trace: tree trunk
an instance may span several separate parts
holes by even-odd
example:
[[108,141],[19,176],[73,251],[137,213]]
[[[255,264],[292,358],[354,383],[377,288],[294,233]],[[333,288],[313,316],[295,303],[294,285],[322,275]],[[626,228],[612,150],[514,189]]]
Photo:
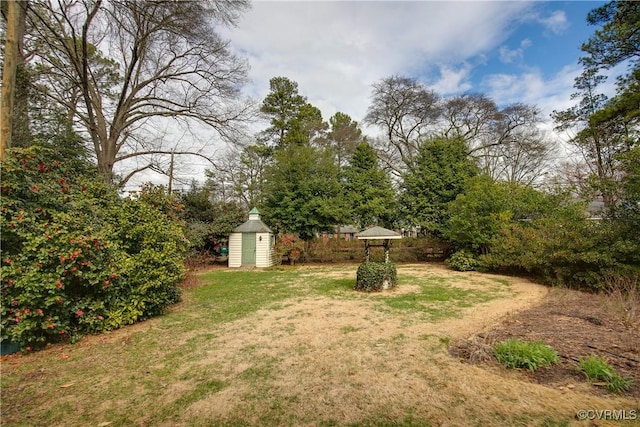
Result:
[[7,24],[6,36],[1,98],[0,127],[0,160],[4,160],[6,155],[6,150],[11,146],[12,132],[13,102],[14,104],[16,74],[19,58],[20,60],[20,33],[23,10],[21,6],[17,0],[7,0]]

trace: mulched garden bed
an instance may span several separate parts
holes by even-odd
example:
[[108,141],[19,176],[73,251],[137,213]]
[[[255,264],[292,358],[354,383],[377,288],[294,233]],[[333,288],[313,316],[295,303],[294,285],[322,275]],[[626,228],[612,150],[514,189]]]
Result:
[[[532,382],[558,387],[586,381],[583,374],[578,371],[578,361],[590,355],[597,355],[605,358],[619,373],[632,379],[633,383],[632,388],[623,394],[630,397],[640,398],[640,317],[640,308],[637,301],[625,311],[620,299],[602,294],[593,294],[563,289],[552,289],[541,305],[512,315],[490,330],[473,336],[461,341],[452,343],[449,350],[451,355],[471,363],[485,364],[498,366],[491,349],[493,344],[510,338],[517,338],[524,341],[542,341],[556,350],[559,355],[559,363],[549,368],[543,368],[527,374]],[[607,394],[607,389],[602,386],[595,385],[591,388],[594,394]]]

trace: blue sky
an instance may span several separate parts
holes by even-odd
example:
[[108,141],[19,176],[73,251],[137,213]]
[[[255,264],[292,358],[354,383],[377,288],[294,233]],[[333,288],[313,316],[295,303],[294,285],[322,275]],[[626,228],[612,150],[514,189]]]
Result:
[[483,92],[503,105],[513,102],[524,102],[537,105],[546,113],[569,106],[574,77],[579,73],[580,44],[593,34],[595,28],[585,23],[587,13],[605,2],[448,1],[444,2],[421,1],[407,2],[385,1],[308,1],[286,2],[256,1],[234,29],[223,32],[236,51],[249,61],[251,82],[245,89],[246,95],[262,100],[268,92],[268,80],[275,76],[286,76],[298,83],[300,92],[322,110],[325,120],[339,110],[360,121],[366,113],[372,83],[395,74],[414,77],[446,96],[466,92]]

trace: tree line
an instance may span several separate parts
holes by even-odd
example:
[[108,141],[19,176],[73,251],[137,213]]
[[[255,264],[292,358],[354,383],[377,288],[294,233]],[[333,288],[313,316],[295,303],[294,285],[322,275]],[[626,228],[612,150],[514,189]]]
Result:
[[[599,27],[582,48],[583,73],[576,79],[575,107],[552,114],[557,131],[566,132],[575,151],[572,161],[558,166],[555,142],[540,130],[544,118],[536,106],[519,103],[500,105],[482,93],[467,93],[445,98],[414,78],[394,74],[371,85],[371,102],[362,122],[378,130],[380,136],[366,136],[359,123],[342,111],[326,120],[299,90],[297,83],[282,75],[271,79],[267,96],[259,102],[240,98],[240,89],[247,79],[247,64],[219,34],[219,27],[234,25],[249,6],[248,2],[218,2],[33,0],[2,2],[5,43],[3,57],[2,127],[0,149],[38,145],[92,161],[102,180],[118,189],[137,173],[149,170],[167,174],[166,159],[168,155],[197,155],[211,162],[205,185],[195,185],[181,197],[188,211],[193,240],[201,241],[203,233],[226,234],[234,221],[251,207],[259,207],[276,232],[294,233],[306,240],[343,223],[361,228],[379,224],[391,228],[417,228],[421,233],[446,239],[476,255],[489,255],[495,245],[480,235],[494,229],[491,239],[504,231],[505,224],[532,224],[545,210],[505,203],[515,194],[535,201],[532,191],[547,197],[565,197],[556,206],[602,198],[605,208],[602,215],[620,230],[635,226],[638,214],[637,184],[638,94],[638,3],[613,1],[590,12],[586,20]],[[460,212],[479,213],[461,204],[487,204],[476,198],[490,194],[504,198],[485,214],[503,220],[459,241],[464,226],[483,223],[481,217],[460,218]],[[223,156],[214,157],[207,143],[184,145],[179,134],[189,132],[201,125],[230,147]],[[628,70],[617,82],[618,92],[609,99],[598,91],[605,78],[602,72],[624,63]],[[244,125],[259,118],[269,124],[256,135],[249,135]],[[115,167],[128,161],[126,169]]]

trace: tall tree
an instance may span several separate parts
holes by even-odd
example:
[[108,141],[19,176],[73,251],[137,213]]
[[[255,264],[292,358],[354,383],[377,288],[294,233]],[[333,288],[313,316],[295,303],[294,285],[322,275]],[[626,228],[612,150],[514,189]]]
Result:
[[483,172],[494,178],[527,184],[544,174],[554,151],[550,142],[539,129],[542,120],[539,109],[533,106],[521,103],[510,104],[500,110],[495,102],[484,94],[463,94],[449,99],[443,104],[443,135],[448,138],[462,138],[466,142],[469,155],[477,160]]
[[329,120],[330,130],[327,136],[327,145],[332,148],[336,156],[336,160],[340,166],[345,165],[347,161],[357,148],[364,140],[363,134],[357,122],[353,120],[349,115],[341,112],[336,112]]
[[298,93],[298,84],[285,77],[275,77],[270,80],[270,91],[263,101],[260,110],[263,113],[270,119],[271,126],[265,130],[265,134],[274,141],[277,146],[281,146],[285,144],[285,137],[290,130],[292,121],[299,115],[301,108],[307,104],[307,99]]
[[[571,140],[582,152],[596,179],[592,181],[607,205],[612,205],[615,200],[615,189],[619,176],[618,169],[619,155],[628,151],[636,144],[640,131],[639,127],[640,111],[638,104],[640,89],[640,35],[637,29],[640,24],[640,6],[637,2],[613,1],[591,11],[586,18],[591,25],[603,25],[581,48],[586,55],[579,60],[584,67],[582,74],[576,80],[574,86],[578,91],[573,98],[580,98],[579,104],[567,110],[553,114],[558,129],[572,129],[576,134]],[[618,78],[618,94],[610,100],[597,92],[597,88],[606,78],[601,72],[627,61],[630,70],[627,75]]]
[[482,171],[496,180],[500,180],[527,185],[531,184],[548,172],[553,157],[555,153],[555,148],[552,143],[540,129],[541,120],[540,109],[526,104],[516,103],[507,106],[499,111],[498,118],[493,127],[491,134],[493,139],[486,140],[471,153],[478,163]]
[[626,75],[620,76],[617,83],[617,94],[602,108],[591,117],[591,121],[594,126],[602,126],[607,127],[622,140],[620,145],[621,151],[628,151],[636,142],[640,133],[640,33],[637,29],[640,25],[640,6],[639,2],[613,1],[589,12],[586,20],[593,25],[602,24],[602,28],[596,31],[589,41],[582,45],[582,49],[587,55],[580,60],[586,69],[592,70],[609,69],[627,61],[629,71]]
[[371,97],[372,101],[365,118],[365,122],[382,128],[386,134],[385,151],[386,160],[395,172],[399,174],[403,172],[412,165],[419,148],[420,142],[433,130],[440,113],[439,97],[436,93],[414,79],[400,76],[392,76],[374,84]]
[[225,187],[224,195],[231,195],[230,199],[244,207],[245,211],[263,204],[266,168],[272,163],[274,148],[261,143],[256,143],[241,147],[229,147],[229,151],[221,160],[217,161],[213,169],[206,172],[209,187]]
[[592,126],[590,120],[592,115],[606,104],[607,97],[603,94],[599,93],[597,87],[605,78],[594,68],[586,68],[580,76],[576,78],[574,86],[578,91],[572,95],[572,99],[581,98],[578,104],[564,111],[553,111],[552,116],[556,124],[556,131],[574,131],[574,136],[569,140],[580,149],[588,164],[592,166],[594,174],[601,180],[611,175],[613,155],[616,147],[610,147],[607,131],[603,126]]
[[636,67],[640,57],[640,18],[640,3],[633,1],[612,1],[589,12],[587,16],[587,22],[592,25],[602,25],[587,42],[582,44],[581,50],[588,55],[580,60],[586,68],[610,68],[631,58],[631,67]]
[[194,121],[212,128],[222,139],[233,140],[242,124],[250,115],[250,105],[238,101],[239,87],[246,79],[246,63],[231,52],[228,42],[222,39],[216,30],[217,25],[233,25],[248,6],[246,1],[226,2],[220,1],[186,2],[113,0],[67,0],[58,2],[41,0],[34,1],[28,16],[34,30],[33,36],[41,47],[34,59],[40,69],[40,86],[46,89],[43,93],[58,104],[64,106],[91,141],[100,172],[107,181],[114,181],[114,165],[118,162],[146,155],[197,152],[204,147],[186,150],[166,147],[166,138],[155,131],[159,119],[175,120],[186,125]]
[[288,124],[288,131],[283,140],[284,144],[297,144],[299,145],[324,142],[326,138],[326,131],[328,127],[327,123],[323,121],[321,111],[309,103],[307,103],[301,106],[296,116],[291,119]]
[[361,229],[370,226],[378,225],[391,228],[396,212],[395,193],[389,177],[385,171],[381,169],[376,152],[368,143],[362,142],[356,147],[344,172],[344,179],[345,201],[352,223]]
[[476,93],[458,95],[446,100],[443,104],[442,111],[443,129],[442,133],[447,138],[462,138],[467,144],[470,155],[476,150],[481,150],[488,143],[495,143],[495,131],[502,117],[498,107],[494,101],[484,94]]
[[465,142],[460,138],[453,139],[437,138],[423,141],[420,145],[413,168],[403,175],[402,192],[400,196],[400,203],[405,212],[405,216],[412,224],[420,226],[426,231],[439,236],[442,232],[447,218],[447,204],[453,200],[462,192],[465,180],[477,174],[477,168],[467,154]]
[[262,211],[266,221],[274,227],[277,232],[293,233],[305,240],[311,240],[319,232],[333,230],[336,225],[342,223],[344,216],[343,202],[339,177],[339,169],[330,150],[309,145],[299,145],[293,144],[276,151],[273,164],[268,168],[265,192],[265,201]]

